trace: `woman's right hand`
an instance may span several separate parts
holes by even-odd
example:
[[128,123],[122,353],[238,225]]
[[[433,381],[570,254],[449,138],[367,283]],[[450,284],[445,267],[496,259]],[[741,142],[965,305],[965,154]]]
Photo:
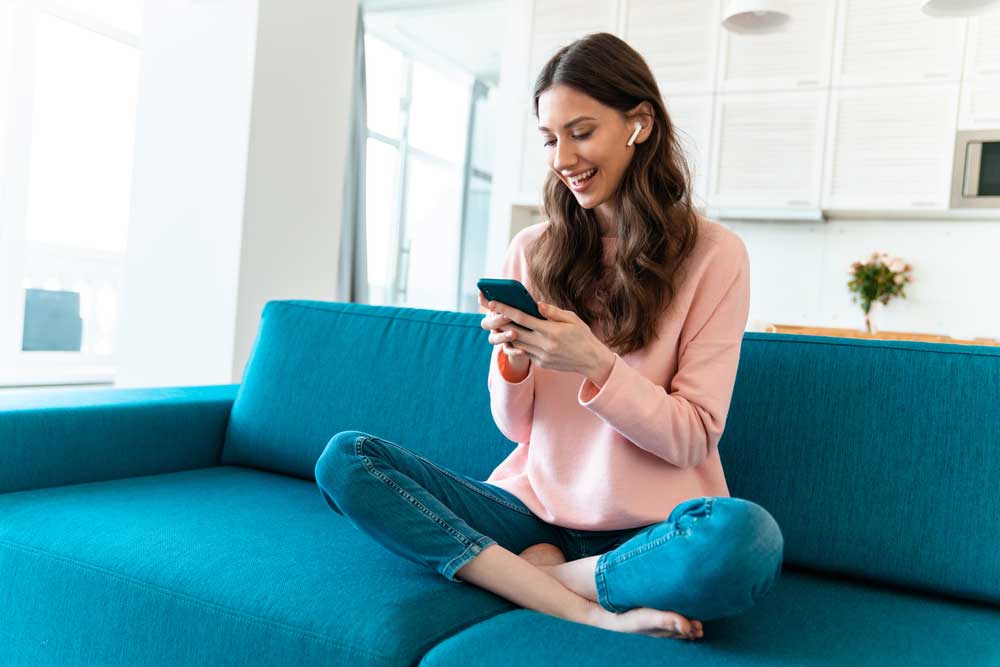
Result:
[[494,345],[502,345],[502,351],[507,355],[509,364],[514,370],[522,370],[528,367],[530,359],[524,351],[514,347],[508,343],[517,339],[517,325],[513,324],[512,320],[506,316],[489,310],[488,302],[480,290],[478,297],[479,303],[486,313],[481,323],[481,327],[490,331],[489,342]]

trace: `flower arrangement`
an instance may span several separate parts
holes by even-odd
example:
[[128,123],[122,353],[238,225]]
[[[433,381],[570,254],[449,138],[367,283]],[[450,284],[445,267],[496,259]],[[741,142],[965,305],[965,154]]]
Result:
[[896,257],[891,257],[886,253],[874,252],[866,262],[854,262],[851,266],[851,279],[848,283],[849,290],[858,294],[852,297],[852,301],[856,303],[860,300],[868,332],[873,333],[870,314],[872,303],[879,300],[885,306],[893,296],[905,297],[904,284],[912,281],[910,274],[911,265]]

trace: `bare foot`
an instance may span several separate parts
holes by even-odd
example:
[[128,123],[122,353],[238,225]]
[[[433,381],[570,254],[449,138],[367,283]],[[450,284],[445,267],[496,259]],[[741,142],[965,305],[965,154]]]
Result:
[[592,625],[614,631],[649,635],[654,637],[696,639],[704,636],[702,624],[699,620],[690,620],[675,612],[642,607],[636,608],[620,614],[609,612],[596,603]]
[[555,545],[547,543],[541,543],[530,546],[519,554],[519,556],[537,566],[541,567],[558,565],[567,562],[565,556],[561,550]]
[[[596,603],[591,625],[621,632],[643,634],[659,637],[697,639],[704,636],[702,623],[698,620],[690,620],[678,613],[650,608],[636,608],[620,614],[611,613]],[[555,544],[541,543],[530,546],[518,555],[542,569],[547,569],[567,562],[564,554]],[[679,626],[680,630],[675,629],[675,623]]]

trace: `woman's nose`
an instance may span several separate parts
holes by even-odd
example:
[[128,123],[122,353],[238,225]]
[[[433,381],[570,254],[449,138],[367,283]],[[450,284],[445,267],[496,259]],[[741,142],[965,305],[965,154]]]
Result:
[[553,161],[553,168],[557,171],[561,171],[570,167],[575,163],[575,156],[572,151],[571,147],[567,146],[561,142],[558,142],[554,150]]

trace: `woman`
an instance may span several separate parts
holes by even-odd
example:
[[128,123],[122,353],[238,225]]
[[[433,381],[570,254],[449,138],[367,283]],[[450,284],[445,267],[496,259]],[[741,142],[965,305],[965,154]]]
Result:
[[499,429],[518,445],[484,482],[443,468],[396,444],[356,430],[335,435],[316,465],[316,479],[328,504],[393,552],[439,571],[449,581],[474,583],[522,606],[570,620],[617,631],[692,639],[704,636],[701,621],[743,613],[772,588],[781,571],[784,539],[774,518],[758,504],[730,497],[717,451],[733,391],[749,301],[749,258],[741,239],[721,225],[699,217],[691,202],[689,173],[653,75],[641,56],[616,36],[600,32],[561,48],[542,69],[534,88],[534,109],[549,168],[544,188],[545,221],[522,230],[513,238],[503,263],[502,277],[520,280],[539,303],[543,321],[507,305],[479,300],[489,312],[481,322],[494,346],[488,378],[492,413]]

